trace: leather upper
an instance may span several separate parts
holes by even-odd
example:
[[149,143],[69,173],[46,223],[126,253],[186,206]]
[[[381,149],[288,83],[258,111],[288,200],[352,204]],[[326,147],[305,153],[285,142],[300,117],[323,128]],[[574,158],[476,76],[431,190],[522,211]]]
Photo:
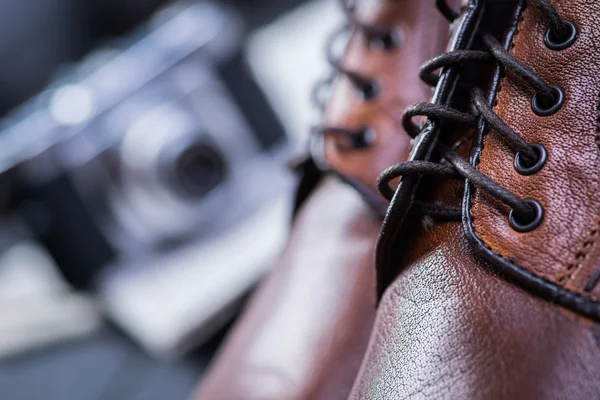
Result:
[[528,142],[542,144],[548,151],[548,160],[539,172],[529,176],[519,175],[513,166],[515,156],[493,130],[485,134],[477,165],[480,171],[522,198],[535,198],[545,209],[543,224],[531,232],[521,233],[514,231],[508,224],[508,208],[480,190],[474,189],[470,206],[471,222],[475,233],[490,251],[547,281],[587,298],[599,300],[600,286],[595,284],[590,292],[584,288],[600,265],[595,255],[600,228],[600,175],[596,173],[600,168],[600,131],[598,127],[600,91],[600,63],[598,44],[600,40],[600,3],[594,0],[553,0],[552,2],[562,19],[572,21],[578,28],[579,34],[574,44],[566,49],[558,51],[547,48],[543,40],[547,25],[539,10],[533,6],[527,7],[521,15],[518,29],[510,48],[511,54],[545,80],[564,89],[566,100],[560,110],[551,116],[538,116],[532,111],[531,102],[534,91],[525,85],[517,85],[509,74],[502,80],[494,109],[499,116]]
[[[487,400],[500,399],[596,399],[600,390],[600,328],[586,321],[576,321],[554,305],[531,295],[512,284],[490,273],[489,268],[474,252],[459,222],[436,224],[426,231],[417,225],[404,256],[403,272],[386,291],[381,301],[367,352],[350,398],[354,400],[455,399]],[[453,194],[451,188],[445,186],[437,193],[451,202],[461,202],[460,192]]]
[[431,89],[417,78],[418,70],[423,62],[437,54],[446,46],[448,38],[448,24],[435,8],[433,1],[407,1],[372,0],[358,2],[354,12],[357,19],[367,24],[371,24],[394,32],[398,40],[398,46],[387,50],[375,48],[361,32],[355,32],[348,45],[342,63],[345,68],[373,80],[379,89],[377,95],[366,101],[346,76],[339,75],[334,83],[331,96],[325,115],[325,125],[345,127],[351,129],[368,126],[375,135],[375,142],[367,148],[347,150],[340,147],[338,138],[326,136],[323,143],[324,160],[328,167],[361,192],[376,211],[383,214],[388,202],[380,196],[376,188],[377,177],[388,165],[408,158],[409,144],[401,126],[400,117],[405,107],[414,102],[430,98]]
[[331,177],[323,180],[298,213],[288,246],[272,273],[254,296],[218,353],[195,398],[201,400],[262,400],[331,399],[346,398],[361,362],[375,315],[371,259],[380,222],[378,218],[353,189]]
[[[549,152],[548,162],[537,178],[515,175],[512,165],[514,154],[503,146],[497,132],[448,124],[436,133],[436,126],[429,126],[423,134],[437,137],[496,181],[522,196],[539,198],[549,215],[535,232],[519,235],[509,230],[507,220],[508,210],[467,182],[433,178],[417,180],[406,186],[403,180],[392,203],[378,247],[387,249],[381,268],[395,277],[384,292],[367,352],[350,398],[375,400],[394,399],[580,399],[597,398],[600,391],[600,328],[596,322],[559,306],[564,299],[558,289],[551,291],[556,297],[542,297],[531,287],[519,282],[518,278],[537,278],[556,288],[576,290],[578,275],[597,262],[600,254],[593,229],[597,218],[594,194],[596,181],[594,174],[598,89],[589,69],[580,65],[577,75],[568,67],[560,73],[552,66],[578,62],[579,57],[589,60],[588,67],[598,61],[592,38],[598,25],[579,29],[585,52],[574,45],[572,53],[548,54],[541,48],[542,20],[531,2],[510,1],[472,0],[463,17],[453,48],[477,46],[477,29],[493,27],[481,12],[485,4],[495,21],[503,19],[493,5],[511,7],[517,18],[506,25],[503,38],[510,52],[553,84],[563,85],[568,98],[559,114],[543,118],[531,115],[531,94],[521,90],[492,66],[490,79],[478,81],[497,99],[493,109],[527,140],[543,143]],[[395,208],[415,200],[463,207],[463,222],[441,222],[422,215],[405,217]],[[551,0],[563,17],[579,24],[600,17],[598,6],[589,2]],[[492,249],[504,255],[515,269],[507,272],[506,266],[487,256],[473,240],[476,233]],[[580,264],[565,283],[560,283],[561,257],[569,258],[571,253]],[[453,105],[466,107],[465,103],[448,91],[443,95],[438,85],[437,99]],[[466,82],[478,74],[466,69],[454,76]],[[412,156],[428,154],[417,146]],[[553,231],[553,223],[561,225],[561,231]],[[423,148],[432,143],[420,138]],[[403,230],[393,225],[402,221]],[[475,233],[468,229],[473,222]],[[532,233],[535,239],[524,239]]]
[[[586,73],[588,67],[600,64],[589,49],[599,40],[594,18],[600,18],[600,5],[591,1],[553,1],[560,16],[579,27],[579,36],[571,47],[558,51],[547,48],[543,39],[548,24],[538,8],[524,0],[490,1],[471,0],[453,44],[455,50],[487,49],[481,43],[481,37],[487,33],[494,35],[508,50],[513,57],[547,82],[561,87],[565,94],[564,104],[556,113],[549,116],[538,116],[532,109],[533,89],[523,82],[508,68],[484,64],[445,71],[436,90],[434,102],[468,110],[470,93],[460,89],[472,85],[485,89],[496,114],[527,142],[541,144],[547,149],[547,161],[539,172],[527,176],[517,172],[514,166],[515,152],[508,147],[506,139],[483,122],[474,133],[463,127],[453,128],[447,123],[430,121],[411,154],[412,159],[427,159],[439,141],[452,148],[458,140],[472,141],[473,148],[465,157],[486,177],[520,198],[532,198],[540,202],[545,211],[541,225],[529,232],[517,232],[509,223],[510,207],[467,179],[463,206],[463,219],[465,232],[478,253],[497,271],[532,294],[546,299],[589,318],[600,320],[600,303],[597,297],[600,271],[588,255],[596,251],[596,243],[600,230],[598,225],[599,179],[592,171],[596,170],[600,161],[600,148],[597,143],[598,130],[600,79]],[[407,233],[407,211],[422,186],[413,176],[402,180],[385,220],[378,247],[377,260],[379,294],[388,285],[396,272],[393,266],[402,253],[397,250],[397,245]]]
[[[376,256],[377,293],[379,297],[398,274],[398,266],[413,233],[410,228],[414,204],[420,197],[427,196],[428,187],[437,185],[431,178],[410,175],[402,177],[386,214],[378,242]],[[476,85],[489,86],[492,67],[475,65],[470,69],[463,68],[442,69],[431,102],[441,105],[464,109],[468,108],[469,94],[463,89]],[[461,125],[455,126],[439,120],[429,119],[416,140],[410,155],[410,161],[420,161],[435,162],[439,161],[439,156],[434,150],[438,144],[442,143],[449,148],[469,146],[476,132]],[[454,23],[452,28],[453,34],[447,49],[454,51],[459,50],[470,50],[481,43],[477,40],[479,27],[483,24],[493,27],[491,22],[498,18],[511,16],[512,12],[500,2],[497,12],[484,12],[486,2],[479,0],[471,0],[462,9],[462,15]],[[506,36],[507,30],[506,24],[499,24],[495,33],[500,36]],[[432,203],[439,202],[443,204],[450,204],[452,197],[431,200]],[[451,205],[457,206],[461,203]]]

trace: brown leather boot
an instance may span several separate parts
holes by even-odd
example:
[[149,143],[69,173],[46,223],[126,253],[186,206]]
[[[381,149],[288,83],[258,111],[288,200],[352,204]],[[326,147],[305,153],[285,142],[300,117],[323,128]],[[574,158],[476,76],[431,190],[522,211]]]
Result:
[[[600,268],[600,175],[600,110],[600,58],[597,51],[600,40],[600,3],[596,0],[470,0],[458,21],[450,52],[425,63],[421,76],[436,87],[433,103],[412,105],[404,114],[406,131],[418,137],[409,161],[395,165],[383,174],[379,183],[384,193],[394,196],[377,247],[378,286],[383,294],[370,344],[352,394],[351,399],[449,398],[456,399],[585,399],[600,397]],[[399,188],[392,193],[386,181],[403,175]],[[418,114],[430,118],[421,130],[412,121]]]
[[[316,130],[313,145],[313,161],[305,164],[305,178],[301,185],[298,197],[302,205],[297,214],[289,244],[278,266],[262,286],[234,329],[200,388],[197,400],[342,399],[347,397],[365,351],[375,314],[373,267],[372,263],[375,243],[388,202],[376,192],[376,176],[388,165],[408,158],[409,136],[403,135],[399,116],[408,104],[430,98],[431,89],[417,79],[418,67],[426,60],[444,50],[448,39],[448,23],[437,11],[433,3],[420,0],[360,0],[355,8],[345,5],[352,34],[341,61],[330,60],[337,73],[325,114],[325,124]],[[321,174],[310,168],[316,164],[331,173],[317,185]]]

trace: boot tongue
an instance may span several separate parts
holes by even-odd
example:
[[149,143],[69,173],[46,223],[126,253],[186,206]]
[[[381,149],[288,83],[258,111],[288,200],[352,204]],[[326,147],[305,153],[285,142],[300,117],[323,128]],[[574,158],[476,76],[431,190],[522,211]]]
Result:
[[[421,201],[424,194],[428,192],[431,185],[430,179],[413,176],[402,178],[385,218],[376,253],[377,289],[379,298],[396,276],[403,252],[412,234],[412,208],[415,201]],[[481,33],[485,31],[498,39],[507,48],[512,39],[523,4],[522,0],[470,0],[460,16],[453,24],[453,33],[448,51],[465,50],[488,51],[481,41]],[[491,98],[497,88],[501,69],[493,63],[486,64],[472,62],[443,69],[433,95],[432,103],[453,108],[465,112],[470,112],[470,88],[475,87],[481,88]],[[469,149],[474,131],[464,126],[429,120],[417,138],[411,151],[410,160],[417,160],[439,162],[439,153],[435,150],[441,143],[450,149],[460,144],[461,149]],[[448,204],[448,199],[441,198],[436,200],[443,204]],[[460,201],[449,205],[460,206]]]

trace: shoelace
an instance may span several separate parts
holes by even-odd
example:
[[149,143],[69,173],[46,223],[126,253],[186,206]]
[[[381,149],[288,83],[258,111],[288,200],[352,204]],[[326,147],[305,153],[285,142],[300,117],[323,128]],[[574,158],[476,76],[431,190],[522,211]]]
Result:
[[[511,207],[509,219],[511,225],[516,231],[524,232],[534,229],[542,222],[544,210],[537,200],[520,197],[498,184],[482,173],[451,149],[438,143],[437,149],[442,161],[436,162],[414,160],[398,163],[385,170],[378,178],[378,188],[382,195],[390,201],[395,192],[390,186],[390,181],[401,176],[424,175],[454,179],[467,179],[473,184]],[[545,164],[547,157],[547,151],[542,145],[535,143],[528,143],[496,114],[488,103],[482,90],[478,88],[471,88],[470,98],[473,110],[469,112],[460,111],[443,105],[428,103],[417,103],[408,107],[403,114],[402,121],[405,131],[414,139],[422,129],[413,123],[412,118],[416,116],[424,116],[432,120],[452,122],[472,127],[477,127],[481,118],[503,138],[508,146],[516,153],[514,164],[516,170],[523,175],[530,175],[540,170]],[[443,54],[428,61],[421,67],[420,74],[421,79],[428,84],[434,86],[438,80],[435,71],[444,68],[456,67],[466,62],[497,62],[510,71],[521,81],[531,86],[535,91],[532,101],[532,110],[537,114],[543,116],[552,115],[561,108],[565,98],[564,92],[559,87],[549,84],[514,57],[491,35],[485,33],[482,38],[487,51],[469,50],[459,50]],[[543,40],[550,49],[559,50],[569,47],[577,37],[577,28],[572,22],[563,20],[548,0],[533,0],[534,4],[541,12],[549,25]],[[440,204],[431,204],[419,202],[414,204],[424,214],[441,219],[458,220],[462,217],[461,208]],[[451,9],[440,0],[437,7],[447,16],[455,16]]]
[[[352,83],[364,101],[373,100],[379,92],[379,87],[376,78],[365,76],[355,71],[350,70],[343,66],[339,58],[334,55],[334,47],[343,35],[350,37],[358,31],[364,37],[369,45],[383,51],[390,51],[396,48],[399,44],[398,38],[394,31],[375,25],[362,22],[355,16],[355,5],[350,3],[346,0],[338,0],[348,22],[338,30],[333,32],[327,42],[327,60],[335,72],[331,76],[317,83],[313,91],[313,101],[321,110],[325,110],[325,101],[321,99],[324,89],[330,87],[337,75],[343,75]],[[375,133],[366,126],[361,126],[351,129],[339,126],[318,126],[312,129],[315,136],[335,136],[345,139],[338,143],[338,149],[343,150],[355,150],[369,147],[375,140]]]
[[[335,45],[343,34],[350,37],[358,31],[366,40],[370,47],[383,51],[394,51],[400,44],[400,39],[395,31],[388,28],[362,22],[356,16],[355,12],[356,4],[350,4],[348,0],[338,0],[348,22],[338,30],[333,32],[327,42],[327,60],[334,70],[334,74],[316,84],[312,94],[313,101],[319,109],[324,110],[326,101],[323,100],[322,94],[326,88],[330,87],[337,75],[342,75],[347,77],[357,90],[364,101],[370,101],[378,95],[380,88],[376,79],[345,68],[334,54]],[[375,141],[375,133],[367,126],[363,125],[352,129],[339,126],[318,126],[312,129],[315,136],[334,136],[346,139],[338,144],[339,150],[355,150],[367,148]],[[450,21],[454,20],[458,15],[454,10],[450,9],[444,0],[436,0],[436,5],[439,11]]]

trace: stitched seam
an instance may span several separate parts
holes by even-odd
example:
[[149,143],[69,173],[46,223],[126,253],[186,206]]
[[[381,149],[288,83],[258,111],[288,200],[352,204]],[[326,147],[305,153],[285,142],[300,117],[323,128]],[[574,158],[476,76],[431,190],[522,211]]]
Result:
[[[491,253],[516,268],[552,286],[558,286],[563,292],[572,296],[576,299],[582,301],[592,301],[597,303],[599,299],[591,295],[585,295],[579,292],[573,291],[563,286],[559,286],[556,282],[551,281],[546,277],[538,273],[534,273],[526,268],[524,268],[492,249],[482,238],[477,232],[475,225],[475,221],[472,212],[473,201],[469,201],[469,212],[471,220],[470,224],[474,234],[483,247],[484,247]],[[586,243],[590,240],[591,236],[594,236],[592,244],[598,239],[600,230],[600,219],[591,231],[578,253],[584,250],[586,254],[582,256],[583,260],[589,251],[589,248],[586,248]],[[527,10],[524,8],[522,12],[510,46],[511,51],[514,47],[516,39],[520,33],[520,28],[524,18],[523,14]],[[600,150],[600,102],[597,108],[599,113],[597,121],[596,143]],[[478,155],[476,166],[479,164],[486,140],[482,140],[482,144]],[[502,85],[504,81],[505,77],[500,80],[498,94],[494,102],[494,108],[497,104],[497,100],[502,89]],[[470,196],[474,198],[476,188],[472,186],[472,192]],[[592,247],[591,244],[587,246]]]
[[[592,247],[598,240],[600,236],[600,216],[596,217],[595,226],[591,229],[583,243],[575,254],[575,260],[567,265],[565,269],[559,278],[559,282],[562,284],[566,284],[572,277],[575,272],[582,267],[583,262],[587,257]],[[599,97],[597,107],[596,131],[595,138],[595,144],[600,150],[600,95]]]
[[[504,88],[504,83],[507,78],[505,71],[501,70],[501,77],[498,85],[498,89],[491,108],[495,109],[498,103],[498,99]],[[527,8],[524,8],[519,17],[519,20],[509,48],[509,52],[515,47],[515,42],[521,31],[521,26],[524,19],[524,14]],[[473,231],[487,247],[488,247],[484,241],[475,224],[475,219],[472,210],[472,201],[469,208],[469,212],[471,219],[471,224]],[[484,134],[478,156],[475,165],[477,169],[480,164],[483,152],[485,147],[486,139],[489,135],[489,128],[488,132]],[[474,199],[476,195],[477,188],[473,186],[471,195]]]
[[[498,253],[492,249],[484,242],[479,238],[480,243],[488,250],[497,257],[502,259],[509,264],[520,270],[525,272],[543,281],[548,284],[553,286],[557,286],[556,283],[549,280],[545,277],[541,275],[532,272],[526,269],[515,263],[511,260],[506,258]],[[593,296],[580,293],[561,286],[558,286],[563,292],[573,296],[575,298],[582,301],[591,300],[597,303],[599,299]]]
[[597,110],[596,129],[595,142],[598,148],[600,149],[600,94],[599,97],[597,106]]
[[590,230],[583,243],[574,254],[574,259],[572,262],[568,263],[565,269],[558,278],[558,283],[564,285],[571,279],[576,270],[580,269],[593,246],[597,241],[600,235],[600,220],[597,218],[594,227]]
[[[508,262],[512,265],[537,277],[555,286],[556,282],[551,281],[544,275],[531,271],[516,264],[512,261],[492,249],[483,239],[480,233],[478,232],[472,210],[473,202],[470,202],[469,208],[469,212],[471,220],[471,226],[475,235],[477,236],[484,247],[497,256]],[[509,47],[509,51],[513,50],[517,39],[521,32],[521,27],[524,20],[524,15],[527,10],[525,7],[519,17],[519,20]],[[504,83],[507,78],[504,70],[498,86],[497,94],[492,105],[493,109],[497,106],[500,95],[504,89]],[[476,162],[476,167],[479,166],[485,146],[486,137],[489,135],[489,131],[487,132],[482,140],[482,142]],[[472,191],[471,195],[474,199],[477,188],[472,186]],[[567,289],[564,289],[575,295],[584,298],[589,298],[588,296],[582,297],[576,292],[572,292]],[[598,143],[600,148],[600,130],[597,135]],[[600,126],[600,114],[598,117],[598,123]],[[596,235],[600,230],[596,228]],[[600,224],[597,226],[600,228]]]
[[[565,269],[561,274],[558,280],[563,285],[570,281],[575,272],[582,267],[583,263],[587,257],[593,246],[597,242],[600,237],[600,216],[598,216],[593,227],[589,232],[583,243],[574,254],[574,261],[568,264]],[[600,94],[599,96],[597,106],[596,130],[595,141],[596,146],[600,149]]]

